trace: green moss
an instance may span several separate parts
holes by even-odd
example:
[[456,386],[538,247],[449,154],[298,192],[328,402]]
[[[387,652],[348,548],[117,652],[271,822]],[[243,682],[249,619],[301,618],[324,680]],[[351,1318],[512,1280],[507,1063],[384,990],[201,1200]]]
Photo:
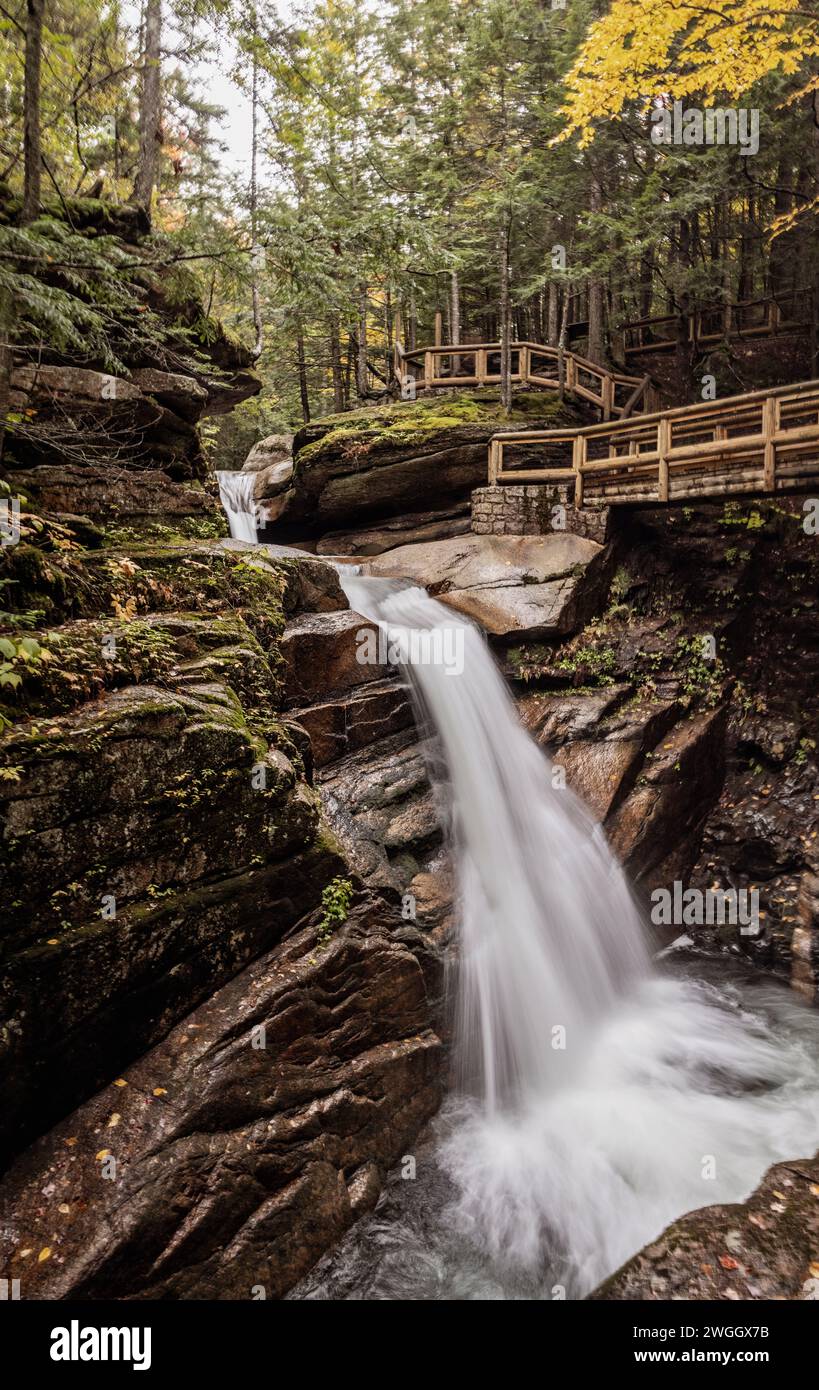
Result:
[[319,423],[328,430],[322,437],[301,447],[296,458],[299,464],[336,452],[348,455],[365,454],[374,450],[423,444],[432,436],[466,425],[507,424],[530,421],[534,418],[549,422],[563,416],[565,408],[554,393],[521,393],[515,396],[511,412],[504,412],[497,392],[488,390],[426,398],[413,402],[402,402],[325,418]]

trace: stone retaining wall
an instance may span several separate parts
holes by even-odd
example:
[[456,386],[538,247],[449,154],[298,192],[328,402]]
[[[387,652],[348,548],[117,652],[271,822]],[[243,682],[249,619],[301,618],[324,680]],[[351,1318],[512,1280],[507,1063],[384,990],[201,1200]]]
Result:
[[602,507],[575,508],[573,483],[554,483],[539,485],[500,485],[481,487],[472,492],[472,532],[479,535],[544,535],[558,530],[604,543],[608,537],[610,508]]

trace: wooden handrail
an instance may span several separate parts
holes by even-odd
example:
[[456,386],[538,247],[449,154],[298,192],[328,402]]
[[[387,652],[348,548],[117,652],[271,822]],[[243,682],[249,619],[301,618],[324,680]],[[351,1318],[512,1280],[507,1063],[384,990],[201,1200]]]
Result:
[[[727,304],[719,302],[709,306],[701,306],[681,314],[656,315],[632,320],[624,324],[620,330],[626,354],[665,350],[676,346],[676,335],[645,342],[645,331],[674,328],[681,319],[686,322],[686,341],[694,344],[720,341],[726,335],[724,330],[703,332],[703,319],[729,312],[732,324],[728,337],[760,337],[807,328],[811,321],[810,312],[804,313],[801,306],[810,301],[812,290],[805,288]],[[762,307],[766,309],[764,320],[758,324],[744,325],[740,321],[744,311]],[[785,317],[782,306],[787,303],[799,306],[796,317]]]
[[[394,357],[395,374],[402,385],[402,395],[423,390],[495,383],[501,381],[501,372],[488,372],[487,361],[489,354],[501,354],[501,342],[442,344],[420,347],[407,351],[396,341]],[[658,390],[648,375],[638,376],[611,370],[567,349],[563,354],[566,389],[599,408],[603,420],[632,416],[640,409],[652,408],[658,396]],[[528,340],[516,340],[510,344],[511,353],[517,355],[518,370],[512,373],[512,381],[555,389],[559,388],[558,374],[545,375],[532,360],[540,358],[559,365],[561,354],[558,348]],[[437,375],[436,364],[441,357],[449,357],[459,364],[459,373],[446,376]],[[474,358],[475,372],[463,372],[463,361]]]
[[[592,500],[618,505],[625,502],[667,502],[694,496],[789,489],[805,485],[805,478],[819,478],[819,379],[727,398],[579,428],[497,432],[490,442],[490,482],[516,483],[574,482],[576,506]],[[504,467],[504,451],[515,446],[549,443],[548,464]],[[554,467],[555,445],[566,444],[566,466]]]

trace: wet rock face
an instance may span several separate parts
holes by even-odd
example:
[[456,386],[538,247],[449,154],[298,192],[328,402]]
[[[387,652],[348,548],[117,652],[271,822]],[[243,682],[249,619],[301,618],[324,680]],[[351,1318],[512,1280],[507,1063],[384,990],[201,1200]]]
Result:
[[161,1043],[30,1149],[8,1173],[3,1186],[1,1267],[20,1280],[24,1298],[219,1298],[281,1297],[376,1198],[384,1172],[405,1154],[440,1100],[440,1044],[431,1022],[440,979],[436,958],[421,936],[376,899],[364,897],[324,945],[317,944],[315,921],[217,991]]
[[819,1289],[816,1255],[819,1238],[819,1157],[778,1164],[770,1169],[750,1199],[743,1204],[707,1207],[690,1213],[668,1227],[657,1240],[636,1255],[589,1296],[594,1300],[725,1300],[816,1299]]
[[566,779],[603,822],[615,850],[645,892],[680,881],[685,887],[758,890],[761,928],[757,936],[741,933],[736,922],[717,931],[705,925],[711,944],[739,948],[759,963],[792,978],[802,993],[812,993],[818,952],[809,876],[815,874],[819,824],[819,709],[817,703],[819,660],[814,609],[819,581],[819,549],[802,528],[802,500],[717,504],[615,515],[617,560],[607,609],[569,640],[534,643],[526,639],[505,653],[507,673],[516,684],[524,723],[565,771]]
[[[295,620],[303,604],[332,610],[345,602],[334,569],[311,557],[248,550],[217,544],[108,550],[47,560],[47,585],[65,620],[51,630],[52,662],[25,674],[14,722],[0,738],[0,808],[2,915],[0,994],[5,1027],[0,1040],[1,1153],[8,1154],[160,1037],[185,1012],[276,941],[319,899],[324,884],[345,867],[338,851],[320,830],[318,798],[309,783],[309,744],[280,721],[283,664],[277,644],[288,613]],[[34,585],[39,573],[20,545],[9,554]],[[78,605],[86,617],[66,617]]]

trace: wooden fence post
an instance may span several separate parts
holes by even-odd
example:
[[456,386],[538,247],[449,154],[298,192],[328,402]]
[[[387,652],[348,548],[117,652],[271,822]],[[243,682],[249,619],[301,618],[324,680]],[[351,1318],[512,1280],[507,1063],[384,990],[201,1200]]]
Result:
[[658,502],[667,503],[669,499],[669,468],[667,455],[671,445],[671,421],[664,417],[658,421],[657,446],[659,456],[658,473]]
[[435,368],[436,356],[431,350],[424,353],[424,386],[431,386],[435,378],[436,366]]
[[611,419],[614,400],[614,379],[609,375],[605,373],[602,377],[602,415],[603,421],[608,421]]
[[490,486],[496,485],[502,461],[501,453],[502,447],[501,442],[491,438],[489,446],[489,462],[488,481]]
[[484,386],[487,373],[487,352],[484,348],[475,352],[475,373],[477,380],[478,386]]
[[764,490],[770,492],[775,490],[775,480],[776,464],[774,436],[779,426],[780,402],[776,397],[766,397],[763,403],[762,414],[762,431],[764,439],[763,484]]
[[573,447],[574,493],[574,502],[575,508],[582,508],[584,504],[584,479],[582,469],[586,461],[587,451],[587,441],[586,436],[579,434],[574,437]]

